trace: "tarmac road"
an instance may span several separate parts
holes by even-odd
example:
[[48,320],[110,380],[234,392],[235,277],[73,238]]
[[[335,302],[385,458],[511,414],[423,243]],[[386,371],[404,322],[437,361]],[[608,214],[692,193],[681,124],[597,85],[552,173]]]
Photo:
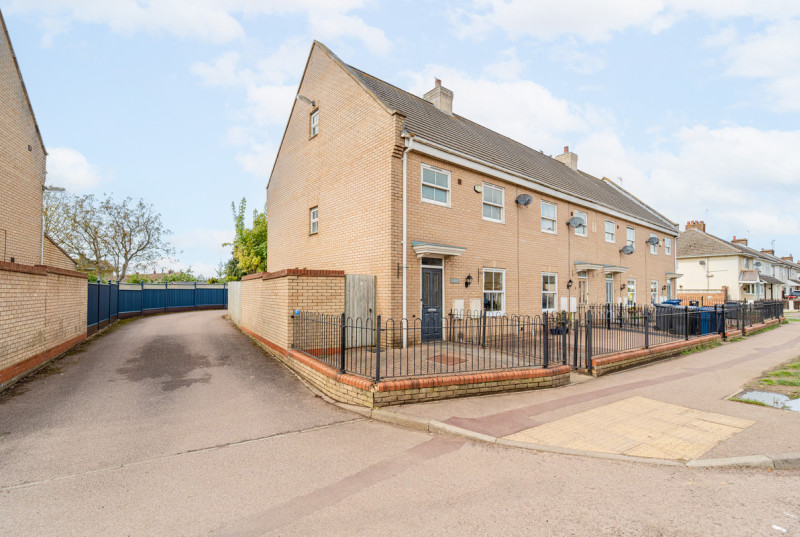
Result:
[[800,535],[800,472],[787,470],[687,469],[533,452],[393,427],[348,413],[317,398],[280,363],[264,354],[216,311],[180,313],[134,320],[89,343],[84,351],[61,358],[51,370],[0,395],[0,535],[430,535],[727,535]]

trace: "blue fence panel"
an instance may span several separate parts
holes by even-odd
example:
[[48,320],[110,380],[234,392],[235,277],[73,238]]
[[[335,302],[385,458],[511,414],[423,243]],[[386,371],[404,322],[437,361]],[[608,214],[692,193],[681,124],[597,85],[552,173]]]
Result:
[[159,288],[153,287],[151,288],[145,287],[142,292],[142,307],[144,310],[157,309],[165,309],[167,304],[166,299],[166,295],[164,285]]
[[142,294],[141,289],[134,290],[126,289],[120,289],[119,294],[119,310],[121,313],[138,312],[142,311]]
[[194,286],[190,287],[181,287],[179,288],[171,287],[167,289],[168,304],[169,308],[178,308],[195,307],[195,291]]
[[219,288],[197,288],[197,306],[222,306],[226,304],[227,289]]
[[109,285],[102,285],[98,285],[98,322],[110,321],[109,309],[110,297],[110,289]]
[[87,327],[95,326],[98,322],[98,304],[99,286],[95,283],[88,283],[87,304]]
[[117,316],[119,312],[119,284],[115,284],[111,286],[110,297],[110,302],[109,307],[111,316]]
[[119,313],[141,313],[154,310],[169,311],[179,308],[183,309],[199,307],[227,307],[228,295],[228,289],[217,284],[197,284],[197,287],[193,282],[184,284],[174,283],[167,286],[163,284],[123,284],[118,288],[117,295],[110,300],[117,300]]

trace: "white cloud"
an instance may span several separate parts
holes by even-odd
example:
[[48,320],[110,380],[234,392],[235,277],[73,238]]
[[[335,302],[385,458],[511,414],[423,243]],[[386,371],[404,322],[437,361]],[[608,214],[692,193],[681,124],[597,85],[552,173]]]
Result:
[[48,150],[47,165],[47,184],[62,187],[74,193],[82,192],[96,186],[101,180],[103,175],[99,168],[89,163],[85,156],[79,152],[70,148],[59,147]]
[[632,28],[640,28],[655,33],[665,30],[687,15],[696,14],[715,20],[724,20],[739,17],[751,17],[763,20],[782,20],[800,15],[800,3],[790,0],[609,0],[602,2],[591,0],[577,0],[567,3],[556,0],[540,0],[533,2],[526,0],[476,0],[471,8],[455,10],[452,15],[458,34],[463,38],[484,36],[494,29],[500,29],[515,39],[526,34],[544,40],[551,40],[564,35],[577,37],[587,42],[607,41],[616,33]]
[[518,57],[516,49],[514,47],[501,51],[497,61],[484,67],[484,72],[491,78],[509,81],[519,79],[525,65]]

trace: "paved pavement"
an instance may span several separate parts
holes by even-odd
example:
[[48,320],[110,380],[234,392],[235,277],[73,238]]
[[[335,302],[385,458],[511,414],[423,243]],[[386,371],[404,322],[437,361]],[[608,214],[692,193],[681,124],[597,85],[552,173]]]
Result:
[[[317,398],[282,365],[266,356],[216,312],[190,312],[135,320],[90,343],[84,351],[59,360],[54,369],[0,397],[0,535],[247,535],[430,535],[581,535],[650,536],[681,535],[796,535],[800,530],[800,470],[706,469],[644,465],[523,450],[395,427],[346,412]],[[519,399],[496,406],[505,396],[449,402],[484,409],[477,417],[492,415],[495,410],[520,408]],[[773,345],[772,336],[760,336],[761,346]],[[550,390],[563,395],[576,395],[566,390]],[[523,406],[547,402],[526,401]],[[782,329],[772,334],[790,335]]]
[[[695,353],[594,379],[578,378],[580,382],[556,389],[416,404],[391,408],[393,412],[421,419],[436,420],[481,434],[554,446],[610,453],[623,453],[671,459],[712,458],[791,452],[800,452],[800,413],[729,401],[729,397],[740,392],[744,384],[764,371],[800,355],[800,323],[789,323],[777,329],[762,333],[703,352]],[[642,404],[624,405],[633,398],[644,398],[661,407],[678,408],[685,417],[697,412],[712,413],[717,417],[698,420],[689,427],[694,435],[679,432],[687,445],[674,450],[654,450],[643,437],[661,435],[666,431],[652,429],[654,419],[666,424],[670,420],[651,415],[645,419],[635,419],[633,408],[642,408]],[[572,438],[564,438],[566,429],[574,433]],[[732,430],[724,431],[726,419]],[[667,443],[671,439],[655,439]]]

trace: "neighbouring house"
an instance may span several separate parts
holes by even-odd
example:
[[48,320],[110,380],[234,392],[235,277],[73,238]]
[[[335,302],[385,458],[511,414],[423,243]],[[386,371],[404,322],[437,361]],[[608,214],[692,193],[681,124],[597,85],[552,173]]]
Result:
[[[288,270],[334,271],[375,277],[375,312],[396,319],[429,318],[448,314],[452,310],[484,310],[489,314],[539,314],[544,311],[573,310],[586,303],[652,303],[674,296],[678,225],[610,180],[594,177],[577,169],[578,156],[567,148],[554,158],[456,114],[453,92],[436,80],[434,88],[420,98],[343,62],[323,44],[314,41],[268,183],[267,208],[269,221],[268,266],[270,274]],[[489,109],[504,97],[487,95],[485,106]]]
[[87,280],[85,274],[77,272],[75,262],[43,232],[43,192],[46,174],[46,153],[3,17],[0,11],[0,134],[0,255],[0,390],[25,373],[73,346],[86,337]]
[[747,301],[781,299],[784,295],[786,288],[791,284],[789,275],[797,272],[798,267],[791,261],[774,256],[774,251],[761,251],[748,247],[748,239],[735,237],[729,242],[706,232],[706,224],[702,221],[691,221],[686,224],[685,231],[678,237],[678,270],[683,276],[678,293],[679,297],[694,299],[701,297],[721,296],[725,300]]

